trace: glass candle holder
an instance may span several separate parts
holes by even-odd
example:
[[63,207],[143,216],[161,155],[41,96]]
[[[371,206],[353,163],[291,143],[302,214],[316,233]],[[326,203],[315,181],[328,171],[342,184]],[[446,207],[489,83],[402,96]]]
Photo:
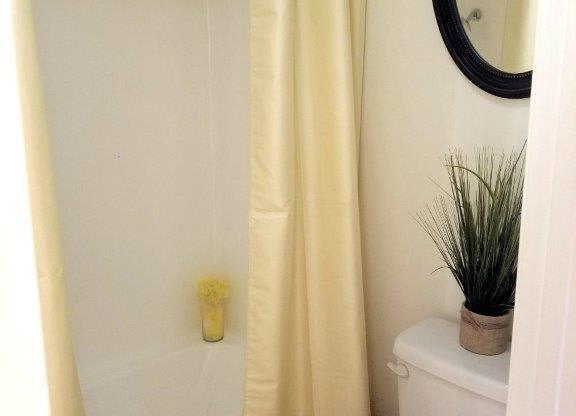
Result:
[[221,302],[214,304],[201,301],[200,305],[201,309],[202,327],[203,339],[208,342],[217,342],[222,340],[224,336],[224,324],[223,307]]

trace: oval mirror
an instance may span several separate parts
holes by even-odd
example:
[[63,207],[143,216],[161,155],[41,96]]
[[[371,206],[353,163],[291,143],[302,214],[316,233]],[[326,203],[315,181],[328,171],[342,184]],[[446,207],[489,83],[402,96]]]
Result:
[[524,98],[530,96],[536,15],[537,0],[433,0],[437,22],[445,44],[455,62],[465,75],[476,85],[489,93],[506,98]]

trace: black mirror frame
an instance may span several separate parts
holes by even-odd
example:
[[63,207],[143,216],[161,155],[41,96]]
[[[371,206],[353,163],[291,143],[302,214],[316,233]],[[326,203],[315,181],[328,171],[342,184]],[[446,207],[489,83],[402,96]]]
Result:
[[526,98],[530,96],[532,77],[532,71],[517,74],[504,72],[491,65],[478,54],[466,34],[459,15],[456,0],[432,0],[438,26],[445,44],[454,61],[467,78],[477,86],[487,92],[500,97],[512,99]]

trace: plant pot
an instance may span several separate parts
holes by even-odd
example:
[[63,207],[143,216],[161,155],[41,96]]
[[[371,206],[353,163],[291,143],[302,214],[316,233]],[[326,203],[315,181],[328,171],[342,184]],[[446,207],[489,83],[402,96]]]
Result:
[[512,320],[512,314],[510,311],[504,315],[495,317],[482,315],[472,312],[463,304],[461,310],[460,335],[460,345],[467,350],[477,354],[486,355],[495,355],[500,354],[506,351],[510,339]]

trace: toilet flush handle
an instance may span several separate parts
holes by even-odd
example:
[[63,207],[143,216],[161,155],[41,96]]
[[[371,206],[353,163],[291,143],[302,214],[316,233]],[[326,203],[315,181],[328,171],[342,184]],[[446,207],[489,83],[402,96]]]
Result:
[[406,365],[405,365],[401,363],[396,363],[388,362],[387,366],[397,375],[402,378],[408,378],[409,376],[409,371]]

